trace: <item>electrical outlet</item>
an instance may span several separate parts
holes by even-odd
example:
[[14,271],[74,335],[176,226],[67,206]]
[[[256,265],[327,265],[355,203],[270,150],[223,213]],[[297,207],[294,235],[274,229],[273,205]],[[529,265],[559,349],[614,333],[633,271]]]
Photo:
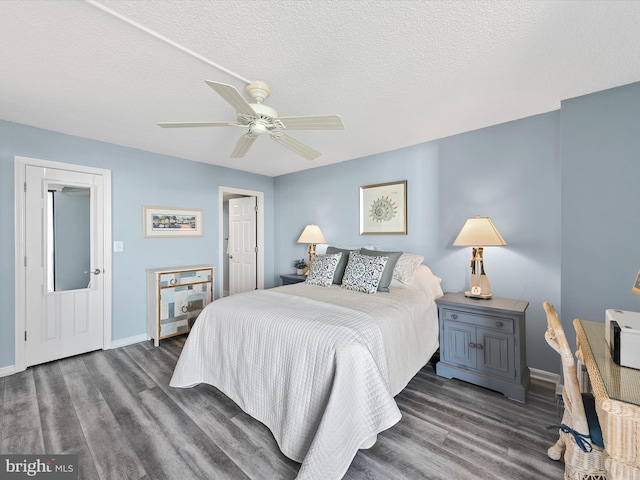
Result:
[[123,241],[114,241],[113,246],[113,251],[116,252],[123,252],[124,250],[124,245]]

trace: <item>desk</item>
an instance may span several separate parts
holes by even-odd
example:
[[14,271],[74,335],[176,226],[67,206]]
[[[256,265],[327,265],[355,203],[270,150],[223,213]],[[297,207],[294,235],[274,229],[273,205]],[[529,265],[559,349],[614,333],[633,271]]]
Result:
[[577,354],[587,369],[596,403],[596,409],[602,430],[606,455],[607,480],[640,480],[640,370],[620,366],[613,362],[605,338],[605,323],[577,319],[573,322],[576,332],[578,350]]

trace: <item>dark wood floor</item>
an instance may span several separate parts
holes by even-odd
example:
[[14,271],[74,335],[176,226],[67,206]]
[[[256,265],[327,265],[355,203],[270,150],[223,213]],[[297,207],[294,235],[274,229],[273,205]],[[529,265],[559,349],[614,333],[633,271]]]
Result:
[[[24,372],[0,379],[0,453],[78,454],[82,479],[165,479],[169,480],[210,479],[294,479],[300,466],[281,454],[269,430],[246,414],[215,388],[205,385],[189,389],[174,389],[167,386],[184,341],[184,336],[163,341],[157,349],[150,343],[142,343],[108,351],[99,351],[30,368]],[[380,435],[372,448],[358,453],[344,479],[507,479],[563,479],[563,464],[547,459],[546,450],[556,439],[557,434],[544,428],[558,422],[553,385],[533,381],[526,404],[516,403],[497,393],[455,380],[436,377],[432,365],[426,365],[396,399],[403,415],[401,422]]]

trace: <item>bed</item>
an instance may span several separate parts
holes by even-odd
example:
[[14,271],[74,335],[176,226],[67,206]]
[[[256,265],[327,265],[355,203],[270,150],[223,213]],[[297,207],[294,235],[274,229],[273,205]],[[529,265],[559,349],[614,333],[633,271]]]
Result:
[[[273,434],[283,454],[301,464],[297,479],[341,479],[358,450],[372,447],[378,434],[400,421],[401,415],[394,398],[429,360],[438,347],[438,323],[435,299],[442,295],[439,280],[426,265],[416,265],[414,256],[411,278],[402,282],[394,275],[387,290],[368,294],[331,281],[324,285],[301,283],[264,290],[257,290],[220,299],[207,306],[199,316],[185,344],[170,383],[172,387],[188,388],[205,382],[217,387],[247,413],[267,426]],[[343,277],[350,272],[351,256]]]

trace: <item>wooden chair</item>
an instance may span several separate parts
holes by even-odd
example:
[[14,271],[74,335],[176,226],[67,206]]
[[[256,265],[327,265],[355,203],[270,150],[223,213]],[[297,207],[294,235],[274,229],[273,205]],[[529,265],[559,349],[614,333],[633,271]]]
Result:
[[559,439],[547,452],[550,459],[559,460],[564,452],[565,471],[564,480],[606,480],[605,463],[606,456],[603,449],[602,434],[597,419],[593,398],[580,393],[574,356],[570,348],[555,308],[547,301],[543,305],[547,318],[548,327],[545,333],[545,338],[548,344],[561,355],[564,384],[562,394],[564,409],[562,424],[559,429]]

